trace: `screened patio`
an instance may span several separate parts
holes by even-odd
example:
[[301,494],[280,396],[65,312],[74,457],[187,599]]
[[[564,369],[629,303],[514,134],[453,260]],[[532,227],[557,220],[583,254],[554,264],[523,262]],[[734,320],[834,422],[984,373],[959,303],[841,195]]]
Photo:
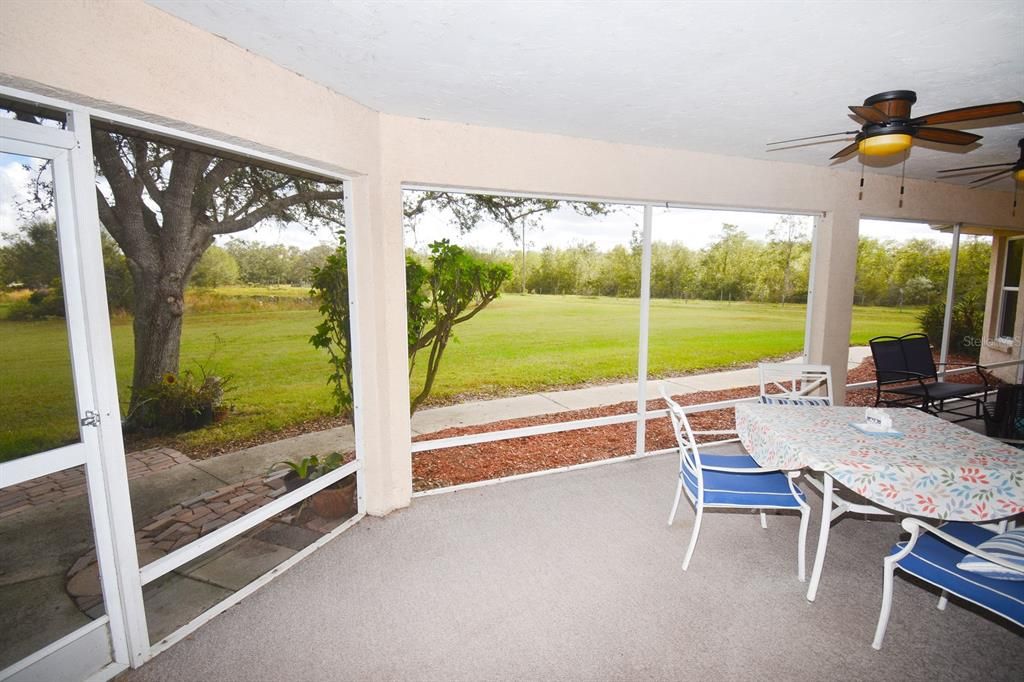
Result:
[[[634,12],[630,3],[538,3],[525,13],[518,3],[309,3],[318,11],[298,12],[283,3],[193,3],[170,0],[48,4],[11,0],[0,5],[0,139],[8,155],[51,162],[66,302],[72,423],[81,440],[0,464],[3,489],[78,470],[76,522],[96,547],[43,577],[7,558],[3,588],[45,580],[61,598],[74,573],[88,572],[96,586],[58,635],[28,633],[0,668],[0,679],[411,679],[603,679],[903,677],[1013,679],[1024,663],[1020,631],[960,604],[937,610],[938,594],[907,580],[897,581],[895,610],[882,652],[869,646],[880,603],[881,560],[900,532],[893,521],[846,519],[836,524],[817,601],[809,604],[792,568],[796,516],[772,514],[764,530],[753,513],[713,513],[689,571],[679,570],[693,516],[684,504],[674,526],[663,523],[678,475],[676,455],[648,447],[645,424],[665,416],[647,368],[652,233],[655,210],[742,210],[806,217],[812,228],[801,360],[834,368],[836,402],[845,398],[861,220],[872,218],[947,226],[952,233],[994,236],[984,339],[1008,381],[1019,377],[1024,298],[1006,278],[1009,243],[1024,232],[1024,216],[1007,184],[972,188],[968,179],[934,180],[951,155],[923,142],[906,161],[835,162],[811,144],[769,154],[764,143],[834,122],[848,126],[845,106],[884,86],[930,88],[927,110],[1019,97],[1019,68],[1004,53],[1019,48],[1021,8],[995,0],[983,4],[991,10],[962,25],[938,15],[921,24],[918,4],[895,7],[930,37],[906,46],[902,27],[886,29],[910,64],[898,69],[885,52],[865,57],[856,38],[877,28],[850,3],[821,6],[817,24],[795,25],[804,4],[725,3],[710,14],[703,3],[656,3]],[[105,293],[101,214],[110,194],[98,179],[93,144],[98,130],[331,184],[345,219],[347,301],[351,304],[352,423],[304,436],[346,454],[339,468],[299,490],[248,490],[238,457],[215,462],[170,461],[188,494],[166,500],[134,476],[148,465],[126,457],[111,318]],[[413,442],[402,192],[432,190],[628,205],[642,212],[634,238],[642,260],[635,384],[626,413],[468,437],[483,442],[616,424],[635,427],[635,444],[614,463],[478,487],[413,494],[413,454],[464,445],[467,437]],[[232,586],[217,583],[222,550],[283,517],[305,540],[274,545],[281,561]],[[155,630],[162,585],[185,576],[205,590],[189,618]],[[300,515],[304,500],[345,479],[352,484],[350,515],[336,524],[319,525]],[[1006,140],[1024,135],[1024,117],[999,117],[964,162],[996,163]],[[64,536],[27,524],[17,532],[56,555]],[[217,526],[187,528],[211,503],[228,510]],[[679,49],[679,63],[722,67],[683,69],[662,57]],[[811,62],[831,72],[829,80],[806,72]],[[962,83],[946,56],[974,76]],[[261,469],[281,458],[265,448]],[[372,58],[386,47],[398,61]],[[949,17],[962,7],[940,2]],[[944,300],[955,301],[952,275]]]

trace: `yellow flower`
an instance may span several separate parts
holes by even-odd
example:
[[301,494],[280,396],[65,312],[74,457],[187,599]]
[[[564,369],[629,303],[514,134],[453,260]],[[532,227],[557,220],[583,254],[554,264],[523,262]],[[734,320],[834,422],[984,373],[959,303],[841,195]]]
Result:
[[172,373],[166,373],[163,378],[164,383],[169,384],[174,384],[176,381],[176,376]]

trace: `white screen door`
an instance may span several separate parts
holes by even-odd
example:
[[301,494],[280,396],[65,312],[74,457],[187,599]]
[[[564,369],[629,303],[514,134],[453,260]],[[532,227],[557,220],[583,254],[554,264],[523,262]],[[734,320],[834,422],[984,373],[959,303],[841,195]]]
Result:
[[[109,501],[103,491],[107,486],[101,453],[100,408],[97,404],[95,342],[97,308],[87,300],[90,278],[103,271],[97,242],[83,241],[80,217],[83,209],[74,190],[72,155],[80,144],[64,122],[13,115],[7,109],[0,123],[0,252],[0,474],[0,540],[5,548],[0,559],[0,642],[0,680],[86,678],[125,656],[123,608],[112,558]],[[75,560],[91,552],[98,553],[103,575],[82,575],[69,580]]]

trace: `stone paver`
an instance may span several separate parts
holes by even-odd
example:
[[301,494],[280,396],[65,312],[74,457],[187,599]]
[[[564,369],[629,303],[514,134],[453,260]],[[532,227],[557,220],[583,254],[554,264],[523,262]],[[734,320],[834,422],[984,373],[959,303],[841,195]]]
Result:
[[238,590],[295,554],[297,550],[251,538],[243,538],[232,546],[230,551],[223,553],[212,560],[183,573],[191,578],[231,590]]
[[[156,514],[136,531],[136,544],[141,567],[274,500],[284,492],[282,472],[271,476],[252,478],[195,495]],[[287,510],[279,519],[285,523],[269,521],[259,526],[253,534],[261,539],[239,538],[218,551],[195,560],[181,569],[182,573],[229,589],[238,589],[330,530],[337,522],[325,522],[311,514],[303,514],[303,505]],[[75,561],[66,574],[65,588],[83,612],[87,612],[102,601],[95,551],[90,550]],[[285,526],[292,526],[296,532],[288,535]],[[276,533],[269,533],[271,526],[276,527]]]
[[[0,489],[0,518],[14,515],[34,506],[84,494],[86,489],[84,467],[78,466]],[[150,449],[126,454],[126,462],[129,480],[134,480],[191,461],[186,455],[167,446]]]

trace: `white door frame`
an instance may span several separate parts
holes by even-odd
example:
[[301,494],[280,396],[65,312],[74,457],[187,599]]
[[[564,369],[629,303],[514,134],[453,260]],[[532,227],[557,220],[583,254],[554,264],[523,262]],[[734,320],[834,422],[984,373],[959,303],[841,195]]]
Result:
[[[65,130],[8,119],[0,121],[0,148],[5,152],[50,160],[66,315],[80,442],[0,464],[0,483],[5,486],[84,464],[94,540],[99,564],[106,615],[1,671],[0,679],[47,678],[57,679],[84,673],[115,672],[130,665],[130,649],[136,648],[138,640],[125,620],[125,613],[142,613],[142,635],[146,635],[138,573],[123,447],[111,447],[113,436],[120,445],[120,418],[113,372],[113,362],[96,207],[88,118],[71,112]],[[124,608],[131,599],[138,599],[139,609]],[[134,563],[135,571],[117,570]]]

